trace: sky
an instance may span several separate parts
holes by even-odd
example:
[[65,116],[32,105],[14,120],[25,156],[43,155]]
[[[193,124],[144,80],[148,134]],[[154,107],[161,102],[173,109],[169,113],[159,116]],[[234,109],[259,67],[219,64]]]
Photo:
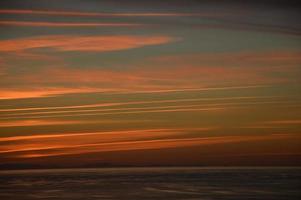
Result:
[[301,149],[301,40],[300,5],[291,1],[223,1],[171,0],[167,1],[129,0],[0,0],[0,167],[36,167],[139,166],[181,166],[294,165],[300,165]]

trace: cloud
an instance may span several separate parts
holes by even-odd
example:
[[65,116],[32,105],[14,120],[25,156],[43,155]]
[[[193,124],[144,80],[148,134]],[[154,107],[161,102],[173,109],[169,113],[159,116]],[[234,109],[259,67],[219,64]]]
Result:
[[[178,136],[187,133],[192,130],[178,129],[155,129],[153,130],[142,130],[113,132],[106,134],[107,133],[99,134],[93,133],[85,135],[75,134],[71,136],[73,140],[62,140],[60,137],[56,138],[38,138],[27,141],[24,141],[18,144],[9,144],[5,146],[2,146],[0,153],[3,154],[10,154],[10,157],[17,157],[22,158],[51,156],[68,155],[82,154],[96,152],[104,152],[121,151],[138,150],[178,148],[193,146],[197,146],[221,144],[235,143],[256,141],[269,140],[278,140],[280,139],[296,137],[295,135],[278,134],[264,135],[224,136],[200,137],[190,137],[178,138]],[[207,130],[199,130],[203,132]]]
[[47,139],[51,139],[52,138],[61,140],[61,138],[65,138],[82,136],[90,137],[88,136],[96,136],[100,138],[112,138],[110,139],[117,138],[125,138],[129,136],[142,136],[146,134],[145,136],[150,137],[160,133],[165,133],[170,134],[181,133],[184,131],[207,131],[215,129],[217,129],[217,127],[205,127],[201,128],[192,128],[188,129],[184,128],[173,128],[151,129],[141,129],[133,130],[111,131],[95,132],[73,133],[64,133],[42,134],[34,135],[18,136],[1,137],[0,142],[15,141],[19,141],[21,142],[25,140]]
[[[251,32],[249,31],[260,32],[266,32],[274,34],[280,34],[296,36],[300,36],[301,34],[301,30],[292,26],[291,27],[278,25],[275,25],[267,23],[263,25],[262,23],[256,22],[242,22],[231,19],[230,20],[225,18],[218,18],[217,16],[216,21],[220,23],[204,24],[199,24],[191,26],[191,27],[195,27],[201,29],[218,29],[231,31],[235,30],[236,31],[244,31]],[[236,17],[236,20],[244,16],[240,16],[242,15]]]
[[[295,127],[299,126],[301,123],[301,119],[295,118],[297,119],[288,119],[282,118],[284,119],[280,119],[270,120],[264,121],[260,120],[257,122],[250,123],[246,125],[238,127],[236,128],[253,129],[278,129],[283,130],[284,128]],[[286,103],[290,106],[293,106],[294,104],[294,103],[290,102]],[[296,104],[294,105],[298,107],[299,103],[297,100],[295,103]]]
[[285,119],[281,120],[278,120],[264,121],[256,123],[247,126],[241,127],[243,128],[247,128],[264,129],[283,129],[285,125],[286,126],[297,126],[301,124],[301,120],[299,119]]
[[[128,67],[121,70],[108,69],[101,66],[101,68],[75,68],[60,63],[63,67],[49,65],[42,68],[18,74],[5,74],[0,81],[4,85],[10,85],[10,88],[3,88],[0,95],[0,99],[35,98],[52,96],[75,93],[91,93],[102,92],[119,94],[152,93],[201,92],[220,90],[228,90],[255,89],[285,83],[295,83],[299,81],[297,74],[300,72],[300,52],[292,51],[268,51],[264,52],[203,54],[191,54],[163,56],[148,59],[145,63],[139,63],[135,66]],[[61,41],[54,41],[54,49],[60,48],[69,49],[69,44],[61,44]],[[35,46],[39,46],[39,42],[36,44],[27,43],[24,48],[20,43],[16,46],[10,48],[12,49],[30,49],[26,45]],[[137,44],[131,39],[129,43],[123,45],[129,47]],[[97,47],[85,47],[85,45],[78,45],[78,49],[89,49]],[[90,45],[90,38],[82,43]],[[24,85],[31,85],[33,88],[24,88]],[[46,44],[51,47],[50,43],[48,37]],[[55,88],[50,87],[55,84]],[[39,90],[35,88],[44,88]],[[114,48],[117,48],[114,43]]]
[[237,96],[235,97],[214,97],[192,98],[175,99],[169,100],[163,100],[141,101],[136,101],[122,102],[102,103],[88,104],[78,105],[62,106],[40,107],[34,107],[12,108],[8,108],[0,109],[0,112],[13,112],[24,111],[49,110],[67,110],[72,109],[89,108],[110,107],[120,106],[133,105],[137,106],[138,105],[156,104],[161,103],[185,103],[203,101],[210,101],[210,102],[214,101],[237,100],[263,99],[276,98],[281,96]]
[[146,62],[142,64],[122,70],[99,69],[95,68],[91,69],[75,69],[71,67],[49,67],[49,69],[40,70],[37,74],[43,74],[52,75],[42,79],[33,74],[28,75],[24,74],[19,78],[27,82],[42,84],[54,83],[65,84],[71,83],[76,84],[101,84],[113,88],[118,88],[130,93],[133,92],[175,92],[183,90],[187,91],[202,90],[209,90],[210,86],[231,85],[235,87],[243,84],[252,86],[298,81],[298,78],[294,76],[300,71],[299,64],[301,64],[300,57],[301,53],[296,51],[266,51],[268,52],[230,53],[204,54],[184,54],[168,56],[162,56],[150,59]]
[[[120,87],[97,88],[87,87],[77,87],[73,88],[63,87],[43,87],[38,89],[34,87],[32,88],[13,88],[9,89],[9,88],[2,89],[0,96],[0,100],[18,99],[37,98],[55,97],[56,96],[70,94],[93,93],[121,94],[132,94],[143,93],[147,94],[156,93],[163,93],[186,92],[203,92],[215,90],[230,90],[249,89],[253,89],[267,87],[263,85],[253,85],[249,86],[244,86],[222,87],[210,87],[188,88],[175,89],[173,88],[169,89],[167,88],[157,89],[151,88],[145,89]],[[110,103],[107,105],[117,105],[114,103]]]
[[207,112],[216,113],[216,112],[220,113],[230,109],[237,108],[244,108],[255,105],[269,105],[267,104],[276,105],[282,105],[293,104],[289,101],[277,100],[279,101],[268,101],[246,102],[235,102],[217,103],[197,104],[166,106],[139,107],[135,108],[107,108],[103,109],[75,110],[51,111],[30,112],[22,113],[11,113],[2,115],[0,119],[4,120],[11,119],[36,119],[45,118],[64,117],[87,116],[100,116],[113,115],[134,114],[157,113],[182,112]]
[[129,36],[125,35],[113,36],[84,36],[62,35],[54,35],[50,36],[45,36],[25,38],[18,39],[0,40],[0,52],[11,52],[42,48],[49,48],[58,51],[76,51],[99,52],[103,52],[116,51],[137,48],[151,45],[155,45],[164,44],[175,41],[175,38],[167,36]]
[[[46,117],[63,116],[73,116],[82,115],[82,113],[93,113],[87,115],[102,115],[119,114],[140,113],[157,112],[180,111],[184,111],[194,109],[197,111],[223,110],[227,107],[234,107],[255,105],[266,104],[285,104],[289,102],[281,100],[268,101],[264,100],[266,98],[248,98],[252,101],[234,102],[221,102],[215,103],[211,102],[207,103],[201,102],[202,99],[194,99],[195,103],[191,104],[192,101],[161,101],[161,103],[182,103],[180,102],[188,103],[188,105],[181,105],[147,106],[146,108],[145,104],[154,103],[160,103],[160,101],[148,102],[131,102],[106,104],[100,104],[94,108],[91,106],[94,109],[80,109],[83,108],[89,108],[89,106],[66,106],[67,110],[57,110],[58,108],[51,110],[41,111],[30,112],[20,113],[21,112],[9,113],[3,114],[0,118],[3,117],[8,117],[16,116],[20,118],[25,117],[37,117],[42,116]],[[242,98],[221,98],[224,100],[242,100]],[[133,105],[137,107],[118,107],[122,105]],[[74,113],[71,115],[63,115],[67,113]],[[13,112],[19,109],[12,109]],[[255,103],[254,100],[258,100]],[[96,108],[100,106],[102,108]],[[69,110],[73,107],[74,109]],[[117,108],[114,106],[118,106]],[[29,109],[26,110],[29,111]]]
[[[93,123],[90,121],[86,121],[88,122],[76,120],[14,120],[12,121],[4,121],[0,122],[0,127],[24,127],[37,126],[41,126],[58,125],[66,125],[88,123]],[[1,140],[3,138],[0,138],[0,142]],[[95,121],[94,123],[96,123]]]
[[272,50],[274,51],[242,52],[220,53],[202,53],[160,56],[149,59],[149,62],[156,63],[156,66],[166,66],[161,69],[152,73],[158,78],[165,78],[167,79],[173,77],[179,81],[188,77],[190,81],[197,80],[201,81],[204,83],[215,83],[217,84],[221,82],[224,84],[228,82],[230,83],[267,84],[294,82],[298,82],[299,78],[295,75],[300,72],[301,56],[301,52],[294,50]]
[[278,120],[263,122],[266,124],[281,125],[292,125],[297,124],[295,125],[301,124],[301,119],[291,119],[287,120]]
[[39,135],[19,136],[4,137],[0,138],[1,145],[0,149],[0,153],[8,153],[30,151],[43,149],[66,148],[83,147],[81,146],[93,147],[95,143],[98,145],[116,142],[125,142],[129,141],[136,142],[148,140],[161,139],[168,138],[181,137],[181,135],[188,131],[195,131],[202,132],[212,130],[212,127],[202,127],[204,128],[192,129],[175,128],[165,129],[143,129],[129,130],[115,131],[95,132],[73,133],[43,134]]
[[[217,82],[223,79],[222,75],[214,76],[215,68],[210,68],[203,69],[195,68],[176,67],[172,71],[160,68],[156,70],[134,68],[121,71],[100,69],[76,69],[69,67],[50,67],[36,70],[34,73],[30,72],[17,75],[8,75],[2,78],[1,82],[6,84],[10,83],[11,88],[3,88],[0,95],[0,99],[36,98],[75,93],[93,93],[102,92],[118,94],[151,93],[165,93],[188,92],[203,92],[217,90],[228,90],[251,89],[266,87],[264,84],[260,85],[250,82],[250,84],[217,87],[216,85],[222,85]],[[33,88],[24,88],[25,83]],[[238,77],[245,80],[247,77]],[[201,80],[200,76],[205,76]],[[57,85],[53,88],[49,86]],[[210,77],[208,73],[212,75]]]
[[0,57],[0,77],[1,77],[5,76],[7,72],[6,73],[7,68],[6,64],[4,60],[5,59],[1,59]]
[[3,99],[16,99],[35,98],[40,98],[56,96],[65,94],[84,93],[103,92],[108,90],[104,90],[95,88],[65,88],[61,87],[59,88],[49,88],[37,89],[33,88],[29,89],[2,89],[1,93],[0,94],[0,100]]
[[183,17],[188,16],[186,17],[195,16],[213,16],[212,13],[187,13],[167,12],[133,12],[115,13],[117,12],[111,13],[105,12],[101,13],[91,12],[82,12],[66,11],[46,10],[24,10],[18,9],[20,10],[12,9],[0,9],[0,14],[17,14],[42,15],[46,15],[65,16],[69,16],[90,17],[177,17],[181,16]]
[[0,27],[1,25],[8,26],[20,26],[39,27],[133,27],[142,26],[142,24],[130,23],[78,23],[58,22],[43,22],[23,21],[0,21]]
[[152,113],[159,113],[180,112],[201,112],[199,111],[206,112],[218,112],[223,111],[227,108],[223,107],[199,107],[199,105],[195,105],[193,106],[186,106],[187,107],[196,107],[194,108],[185,108],[185,106],[179,106],[179,108],[169,108],[153,109],[147,110],[149,109],[135,109],[139,111],[135,111],[109,112],[93,112],[83,113],[63,114],[42,115],[37,115],[25,116],[27,115],[21,116],[21,115],[17,117],[15,116],[11,116],[0,118],[1,119],[14,119],[16,118],[21,119],[19,118],[28,119],[26,118],[32,119],[32,118],[36,119],[43,118],[64,117],[84,116],[109,115],[137,114]]
[[155,113],[178,112],[201,111],[216,111],[225,109],[222,105],[230,105],[228,104],[209,104],[205,105],[201,104],[196,104],[192,105],[158,106],[149,107],[127,108],[116,108],[96,109],[82,110],[60,111],[51,111],[27,113],[17,113],[2,115],[0,119],[13,119],[16,115],[19,118],[40,118],[70,116],[78,116],[101,115],[113,115],[128,114],[151,113]]
[[245,64],[276,64],[280,62],[281,64],[285,63],[294,64],[301,64],[301,51],[297,50],[288,50],[274,49],[276,50],[262,51],[241,52],[219,53],[198,53],[179,55],[168,55],[160,56],[152,58],[152,60],[160,62],[164,62],[171,63],[169,62],[179,63],[180,66],[183,63],[189,63],[189,64],[197,62],[205,62],[210,64],[220,62],[224,62],[234,64],[244,63]]
[[[38,149],[33,150],[42,153],[34,154],[30,154],[32,153],[27,154],[26,152],[21,155],[16,157],[24,158],[41,157],[50,156],[54,156],[69,155],[90,153],[97,152],[106,152],[123,151],[138,150],[159,149],[174,148],[204,145],[209,145],[223,143],[232,142],[236,142],[241,141],[236,139],[230,139],[228,140],[224,138],[219,139],[215,138],[215,140],[211,140],[207,138],[189,138],[185,139],[161,139],[140,141],[118,142],[107,143],[99,144],[91,144],[71,146],[63,146],[56,148],[42,149],[44,148]],[[54,152],[52,153],[42,152],[44,150],[56,150],[56,149],[60,152]],[[30,149],[27,150],[30,151]]]
[[[267,15],[271,18],[278,19],[279,23],[271,23],[270,21],[262,20],[262,13],[251,9],[250,12],[245,13],[227,8],[216,12],[209,12],[205,9],[202,11],[198,10],[195,12],[147,12],[143,11],[139,12],[104,12],[100,13],[94,12],[83,12],[55,10],[38,10],[6,9],[0,9],[0,14],[36,15],[63,16],[91,17],[112,18],[135,18],[156,17],[160,18],[185,17],[196,18],[199,22],[193,24],[189,23],[185,23],[185,21],[179,21],[175,24],[183,26],[187,25],[191,28],[212,29],[237,30],[263,32],[267,32],[279,34],[300,35],[301,33],[300,29],[296,27],[292,24],[295,20],[296,15],[288,13],[282,13],[276,16],[272,12]],[[206,19],[205,24],[202,20],[202,17]],[[282,24],[283,20],[290,23]],[[164,26],[171,25],[166,23]],[[162,23],[162,21],[158,21],[158,23]],[[211,22],[208,23],[208,18]]]

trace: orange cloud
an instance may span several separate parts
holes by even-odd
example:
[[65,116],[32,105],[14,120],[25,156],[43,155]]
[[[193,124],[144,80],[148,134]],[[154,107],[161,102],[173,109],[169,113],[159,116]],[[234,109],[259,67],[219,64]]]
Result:
[[260,122],[246,126],[240,127],[241,128],[259,129],[276,129],[280,128],[283,129],[283,126],[287,126],[296,125],[296,126],[301,124],[301,120],[299,119],[285,119],[281,120],[277,120],[267,121]]
[[185,98],[183,99],[163,100],[141,101],[118,102],[110,103],[98,103],[94,104],[76,105],[64,106],[42,107],[32,107],[18,108],[14,108],[0,109],[0,112],[12,112],[25,111],[46,110],[62,110],[67,109],[67,110],[71,109],[86,108],[110,107],[129,105],[143,105],[147,104],[168,103],[180,103],[184,102],[185,103],[203,101],[219,101],[230,100],[234,100],[263,99],[267,99],[281,97],[279,96],[239,96],[235,97],[213,97],[193,98],[189,99]]
[[301,64],[301,52],[297,50],[275,50],[273,51],[242,52],[220,53],[203,53],[187,54],[179,56],[180,55],[168,55],[152,58],[152,60],[167,63],[177,63],[178,65],[182,65],[185,63],[189,63],[190,66],[196,63],[206,63],[210,64],[223,63],[234,65],[242,64],[246,65],[255,64],[268,64],[266,63],[275,64]]
[[0,60],[0,76],[2,76],[2,77],[6,75],[6,69],[7,71],[6,67],[3,66],[5,65],[4,62],[2,62],[1,58]]
[[128,36],[124,35],[118,36],[83,36],[61,35],[54,35],[50,36],[44,36],[18,39],[0,40],[0,52],[10,52],[26,50],[41,48],[50,48],[59,51],[90,51],[103,52],[123,50],[142,47],[144,46],[164,44],[171,42],[176,40],[172,37],[164,36]]
[[[22,158],[37,157],[52,156],[65,155],[80,154],[96,152],[126,151],[133,150],[159,149],[170,148],[176,148],[192,146],[210,145],[256,141],[267,140],[277,140],[287,138],[293,138],[297,136],[293,135],[288,135],[284,134],[274,135],[265,135],[257,136],[259,135],[229,136],[199,137],[193,138],[168,138],[182,132],[175,133],[171,132],[172,135],[166,135],[167,138],[156,138],[156,136],[147,137],[151,134],[142,135],[138,138],[134,138],[138,135],[132,134],[130,140],[124,140],[118,136],[112,140],[108,136],[108,140],[103,138],[100,142],[95,141],[91,143],[87,140],[88,143],[78,143],[82,138],[77,138],[76,140],[72,140],[71,143],[63,142],[58,143],[53,141],[37,141],[40,143],[25,145],[23,144],[19,147],[14,145],[9,147],[12,150],[5,150],[0,152],[1,153],[17,153],[17,155],[11,155],[14,157],[24,157]],[[164,132],[159,131],[161,135]]]
[[80,110],[46,111],[37,112],[15,113],[11,113],[2,115],[1,119],[14,119],[18,118],[29,119],[33,118],[35,119],[44,118],[63,117],[86,116],[97,116],[112,115],[133,114],[156,113],[181,112],[221,112],[229,109],[236,108],[246,107],[254,105],[263,105],[268,104],[283,105],[287,105],[291,101],[276,100],[278,101],[269,101],[247,102],[232,102],[222,103],[200,104],[186,105],[164,106],[143,107],[133,108],[114,108],[98,109]]
[[[149,90],[140,90],[134,89],[132,90],[124,88],[108,88],[106,89],[94,88],[50,88],[36,89],[37,88],[29,89],[2,89],[1,93],[0,94],[0,100],[3,99],[3,100],[8,99],[14,99],[37,98],[41,98],[50,97],[68,94],[91,93],[102,93],[100,92],[107,93],[119,94],[140,93],[160,93],[183,92],[200,91],[221,90],[229,90],[253,88],[259,88],[255,86],[249,86],[251,87],[245,86],[247,87],[235,87],[213,88],[197,88],[171,89]],[[113,103],[109,105],[118,105]],[[2,108],[0,111],[1,112]]]
[[[196,66],[190,67],[189,64],[181,66],[177,66],[177,63],[170,63],[168,68],[159,68],[155,70],[147,68],[133,68],[122,71],[99,69],[76,69],[69,67],[50,67],[47,69],[39,70],[37,73],[23,74],[19,77],[7,77],[7,81],[20,81],[28,83],[44,84],[52,83],[67,84],[73,83],[77,84],[104,83],[109,88],[117,88],[125,93],[145,93],[175,92],[188,91],[195,91],[243,89],[249,88],[262,87],[263,85],[259,86],[260,83],[271,82],[265,79],[260,81],[258,81],[262,76],[261,71],[237,68],[218,67]],[[242,80],[250,82],[249,86],[243,86],[207,87],[210,85],[220,85],[219,82],[224,80],[238,81]],[[43,79],[39,78],[43,74],[45,74]],[[161,66],[157,62],[155,65]]]
[[58,22],[42,22],[24,21],[0,21],[0,25],[11,26],[23,26],[42,27],[133,27],[142,26],[142,24],[128,23],[76,23]]
[[38,89],[32,88],[34,89],[2,89],[1,93],[0,94],[0,100],[3,99],[14,99],[33,98],[41,98],[55,96],[66,94],[81,93],[101,92],[108,91],[104,89],[90,88],[48,88]]
[[[87,89],[92,83],[95,88],[89,89],[84,92],[113,92],[126,94],[129,93],[157,93],[180,92],[191,92],[217,90],[249,89],[256,88],[265,87],[269,84],[289,83],[298,82],[297,75],[300,70],[297,64],[301,61],[298,57],[299,52],[284,52],[280,53],[265,52],[257,54],[253,53],[221,54],[199,55],[188,55],[161,57],[149,61],[146,66],[128,68],[121,71],[105,69],[76,69],[69,67],[55,67],[51,66],[33,72],[23,73],[19,75],[5,75],[1,80],[2,83],[19,85],[37,85],[41,88],[45,88],[44,91],[38,91],[33,88],[32,91],[20,88],[13,90],[4,89],[0,99],[27,98],[52,96],[62,94],[75,93],[78,86],[79,93],[83,93],[80,88],[87,85]],[[100,49],[105,47],[106,43],[103,43],[101,47],[90,43],[90,38],[82,44],[74,46],[77,42],[69,44],[54,41],[52,45],[47,38],[45,44],[49,47],[57,49],[60,48],[67,50],[72,46],[73,50],[78,49]],[[42,47],[41,42],[30,44],[26,43],[24,46],[17,42],[12,44],[10,50],[22,48],[26,49]],[[73,85],[73,89],[61,88],[63,89],[56,88],[57,92],[43,85],[53,85]],[[128,47],[137,45],[133,40],[129,40],[131,42],[123,45]],[[90,47],[85,46],[85,43],[93,46]],[[118,49],[114,43],[112,48]],[[150,66],[157,66],[156,69],[149,67]],[[110,47],[106,48],[110,52]]]
[[[11,79],[18,81],[17,78],[21,81],[41,84],[48,83],[58,83],[63,84],[74,83],[78,84],[103,83],[108,87],[129,90],[123,92],[162,92],[174,92],[182,90],[187,90],[196,91],[203,87],[224,85],[228,86],[230,85],[234,86],[241,85],[242,81],[246,85],[260,85],[298,81],[294,75],[301,70],[297,64],[301,62],[297,55],[301,54],[297,52],[284,52],[280,53],[266,52],[261,53],[247,53],[191,55],[182,55],[161,57],[150,60],[141,66],[136,66],[122,71],[118,71],[105,69],[76,69],[69,67],[49,67],[49,69],[41,70],[35,74],[22,74],[22,77],[7,78],[7,82]],[[36,74],[47,74],[44,79],[40,79]],[[157,66],[155,69],[149,66]]]
[[161,13],[149,12],[140,12],[135,13],[131,12],[121,13],[105,13],[85,12],[66,11],[44,10],[26,10],[6,9],[0,9],[0,14],[15,14],[46,15],[50,15],[67,16],[71,16],[92,17],[169,17],[190,16],[214,16],[210,13],[211,14],[205,13],[180,13],[170,12],[166,13],[160,12]]
[[[226,110],[226,108],[224,107],[207,107],[185,108],[185,105],[183,109],[183,107],[171,109],[172,108],[147,110],[148,109],[143,110],[143,109],[136,111],[130,111],[114,112],[110,112],[82,113],[64,114],[60,114],[54,115],[56,114],[48,115],[41,115],[23,116],[21,115],[17,117],[16,116],[12,116],[0,118],[1,119],[9,119],[24,118],[22,119],[32,118],[36,119],[43,118],[63,117],[83,116],[105,115],[115,115],[130,114],[134,114],[153,113],[159,113],[178,112],[197,112],[201,111],[206,112],[214,112]],[[193,107],[195,106],[190,106]]]
[[149,62],[154,62],[158,66],[165,66],[158,70],[153,72],[152,76],[159,78],[177,78],[177,81],[187,81],[187,77],[189,77],[189,81],[196,83],[200,82],[207,83],[222,83],[223,85],[228,82],[255,84],[267,84],[291,82],[297,82],[299,80],[295,74],[300,73],[301,55],[300,51],[276,51],[250,52],[215,53],[201,53],[181,55],[161,56],[150,59]]
[[[35,73],[22,74],[21,76],[6,76],[2,78],[2,82],[6,83],[11,82],[11,83],[32,84],[39,84],[41,89],[34,88],[30,89],[21,88],[23,87],[9,89],[5,88],[0,95],[0,99],[36,98],[60,95],[64,94],[77,93],[107,92],[123,94],[132,93],[161,93],[205,91],[218,90],[226,90],[247,89],[267,87],[263,85],[256,85],[216,87],[208,87],[203,83],[198,83],[197,79],[186,80],[187,75],[183,72],[182,75],[184,80],[180,80],[181,70],[174,69],[174,72],[170,73],[166,73],[166,70],[159,70],[163,73],[147,70],[143,71],[139,70],[132,70],[120,72],[111,70],[89,69],[81,69],[65,68],[49,67],[49,69],[45,69],[38,71]],[[67,84],[78,85],[78,87],[71,88],[65,87],[58,87],[54,88],[42,86],[45,84],[49,85],[55,83],[55,85],[62,84]],[[88,87],[83,87],[84,84],[89,84],[94,83],[101,84],[106,86],[92,88]],[[194,74],[199,73],[194,70],[191,70],[190,74]],[[160,81],[165,84],[155,84],[156,81]],[[164,76],[168,76],[168,80],[165,80]],[[177,85],[173,84],[174,81],[178,82]],[[45,77],[42,80],[41,77]]]
[[282,120],[268,121],[263,123],[267,124],[282,125],[288,125],[293,124],[291,125],[296,124],[301,124],[301,120],[299,119],[291,119],[289,120]]
[[[136,141],[136,142],[148,140],[168,138],[179,137],[184,134],[188,131],[207,131],[213,129],[209,127],[210,128],[188,129],[146,129],[136,130],[114,131],[103,132],[81,133],[72,133],[50,134],[42,135],[20,136],[15,136],[3,138],[0,138],[0,142],[2,142],[0,149],[0,153],[7,153],[28,151],[45,149],[64,148],[68,148],[91,146],[108,143],[117,142]],[[7,144],[4,142],[10,142]]]
[[[196,111],[206,111],[223,110],[227,107],[233,107],[254,105],[263,104],[286,104],[289,102],[281,100],[273,101],[241,102],[237,102],[215,103],[197,103],[185,105],[175,105],[153,106],[147,107],[141,106],[143,107],[123,108],[107,108],[85,109],[62,110],[42,111],[35,112],[15,113],[10,113],[2,115],[3,118],[12,116],[25,117],[47,117],[47,114],[49,117],[60,116],[76,116],[86,115],[81,113],[91,113],[89,115],[103,115],[124,114],[139,113],[158,112],[163,111],[167,112],[186,111],[193,109]],[[280,123],[295,123],[299,121],[283,121]],[[125,103],[124,105],[141,105],[140,103],[136,104],[133,101],[132,104]],[[71,115],[61,115],[59,114],[74,113]],[[109,105],[105,106],[105,104],[99,107],[104,107],[111,106],[113,105]],[[55,113],[57,115],[51,115]],[[82,108],[80,107],[74,107],[77,108]],[[176,102],[175,100],[171,102]],[[122,103],[118,105],[123,105]]]
[[[53,150],[57,149],[60,152],[56,153],[48,153],[46,152],[38,154],[25,154],[21,155],[16,157],[30,158],[28,157],[39,157],[52,156],[65,155],[80,154],[96,152],[104,152],[121,151],[138,150],[155,149],[176,148],[188,146],[202,145],[206,145],[231,142],[237,141],[241,140],[234,139],[218,138],[211,139],[207,138],[186,138],[184,139],[161,139],[141,141],[117,142],[98,144],[77,145],[75,146],[62,146],[58,148],[54,148]],[[51,148],[44,149],[43,148],[39,149],[33,149],[37,151],[51,150]]]
[[[4,121],[0,122],[0,127],[16,127],[21,126],[19,127],[28,126],[38,126],[53,125],[57,125],[74,124],[82,123],[84,122],[73,120],[74,121],[68,120],[69,121],[63,120],[17,120],[15,121]],[[1,138],[0,140],[1,142]]]
[[[40,126],[60,125],[68,125],[87,124],[91,124],[95,123],[99,124],[108,123],[121,123],[125,121],[118,120],[120,121],[108,120],[100,120],[102,121],[96,120],[64,120],[62,119],[58,120],[54,119],[46,120],[34,119],[30,119],[28,120],[17,120],[1,121],[0,123],[0,127],[21,127]],[[126,124],[127,123],[131,122],[131,120],[125,120]],[[1,142],[3,138],[0,138],[0,140]],[[137,122],[137,119],[136,121],[133,122]]]
[[[38,116],[48,114],[52,114],[73,113],[101,113],[101,115],[112,114],[119,114],[124,112],[119,112],[121,111],[126,111],[125,113],[132,113],[132,110],[135,114],[137,111],[137,113],[145,111],[145,112],[163,110],[161,111],[178,110],[182,110],[194,108],[197,110],[201,109],[202,110],[215,110],[214,106],[230,105],[234,104],[235,106],[235,103],[223,103],[225,104],[199,104],[181,105],[161,106],[144,107],[128,108],[114,108],[94,109],[88,109],[73,110],[47,111],[33,112],[19,113],[15,113],[3,115],[4,116],[17,116],[21,117],[26,116]],[[212,105],[212,107],[208,107],[211,106]]]
[[13,141],[18,141],[29,140],[50,139],[56,139],[61,140],[61,138],[67,137],[79,137],[83,136],[87,137],[92,136],[96,136],[100,138],[101,139],[104,137],[113,139],[113,138],[117,139],[124,138],[131,136],[137,136],[141,135],[146,134],[145,136],[155,136],[152,134],[159,134],[163,133],[170,134],[180,133],[184,133],[188,131],[205,131],[217,129],[217,127],[205,127],[201,128],[173,128],[151,129],[143,129],[133,130],[113,131],[95,132],[73,133],[58,133],[48,134],[34,135],[20,136],[0,137],[0,142]]

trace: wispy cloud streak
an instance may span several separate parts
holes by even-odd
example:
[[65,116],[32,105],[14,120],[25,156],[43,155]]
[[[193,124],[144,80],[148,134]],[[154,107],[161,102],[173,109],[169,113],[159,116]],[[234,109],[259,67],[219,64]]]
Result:
[[154,113],[159,113],[178,112],[195,112],[202,111],[206,112],[215,111],[225,110],[225,108],[221,107],[215,107],[195,108],[186,108],[184,107],[186,106],[178,108],[172,109],[165,108],[167,109],[142,110],[136,111],[130,111],[114,112],[110,112],[90,113],[77,113],[69,114],[51,115],[31,116],[21,116],[21,115],[17,117],[11,116],[13,117],[6,117],[0,118],[1,119],[17,119],[15,118],[29,119],[48,118],[59,117],[63,117],[82,116],[93,116],[100,115],[98,116],[105,115],[116,115],[131,114],[135,114]]
[[204,101],[216,101],[237,100],[243,100],[260,99],[281,98],[281,96],[238,96],[236,97],[204,97],[200,98],[184,99],[162,100],[143,101],[121,102],[117,102],[105,103],[107,102],[101,103],[91,104],[67,106],[45,107],[36,107],[18,108],[14,108],[0,109],[0,112],[14,112],[25,111],[46,110],[51,110],[72,109],[90,108],[103,107],[113,107],[117,106],[134,105],[138,105],[164,103],[176,103]]
[[55,96],[67,94],[84,93],[99,93],[104,92],[102,93],[119,94],[140,94],[162,93],[185,92],[202,92],[218,90],[228,90],[251,89],[269,87],[266,85],[253,85],[249,86],[241,86],[219,87],[208,87],[196,88],[166,89],[157,89],[155,90],[151,88],[143,90],[139,89],[123,88],[122,87],[116,88],[112,87],[104,88],[48,88],[47,87],[42,90],[33,88],[32,90],[28,89],[3,89],[0,95],[0,99],[13,99],[36,98],[42,98]]
[[54,138],[58,139],[62,137],[68,137],[87,136],[85,137],[97,135],[101,137],[105,136],[106,135],[112,136],[112,137],[117,134],[117,136],[133,134],[146,133],[155,133],[168,132],[172,131],[173,132],[177,130],[178,129],[140,129],[136,130],[132,130],[118,131],[114,131],[94,132],[74,133],[60,133],[48,134],[38,135],[20,136],[16,136],[4,137],[0,138],[0,142],[13,141],[33,140],[39,139],[43,139]]
[[295,137],[288,135],[265,135],[263,136],[224,136],[206,137],[184,138],[154,139],[135,141],[121,141],[98,143],[94,143],[71,145],[59,145],[43,147],[27,148],[22,148],[9,151],[4,151],[0,152],[1,153],[18,153],[16,152],[23,153],[15,156],[19,157],[39,157],[50,156],[82,154],[96,152],[124,151],[135,150],[159,149],[172,148],[177,148],[182,147],[193,146],[212,145],[217,144],[236,143],[250,141],[271,140],[284,139],[282,138]]
[[0,52],[10,52],[41,48],[50,48],[59,51],[88,51],[105,52],[122,50],[143,47],[143,46],[164,44],[175,41],[175,39],[171,37],[167,36],[132,36],[128,35],[104,36],[85,36],[63,35],[52,35],[50,36],[45,36],[25,38],[13,39],[0,41]]
[[[87,113],[100,112],[100,114],[110,114],[106,111],[139,111],[158,110],[163,110],[168,111],[166,110],[177,108],[175,109],[181,108],[179,109],[192,108],[200,108],[198,109],[205,108],[209,108],[220,107],[221,109],[225,106],[229,106],[250,105],[267,104],[288,103],[287,101],[283,101],[279,100],[281,101],[268,101],[246,102],[237,102],[215,103],[203,103],[184,105],[180,105],[158,106],[145,107],[125,108],[112,108],[90,109],[73,110],[45,111],[36,112],[16,113],[9,113],[1,116],[7,117],[8,116],[20,116],[18,117],[27,116],[31,116],[40,115],[45,116],[45,114],[52,114],[71,113]],[[115,112],[112,112],[113,115]],[[116,112],[116,113],[120,113],[121,112]],[[61,115],[57,115],[55,116],[59,116]]]
[[[6,121],[0,122],[0,127],[22,127],[37,126],[41,126],[58,125],[65,125],[70,124],[68,125],[74,124],[91,123],[91,121],[83,122],[85,121],[73,120],[18,120],[16,121]],[[1,142],[1,138],[0,140]]]
[[105,89],[89,88],[65,88],[61,87],[59,88],[44,88],[43,90],[39,89],[23,90],[18,89],[20,90],[10,89],[12,90],[7,89],[3,89],[0,94],[0,100],[3,99],[17,99],[36,98],[41,98],[50,97],[67,94],[91,93],[96,92],[104,92],[109,91]]
[[82,12],[66,11],[46,10],[25,10],[5,9],[0,9],[0,14],[20,14],[41,15],[50,15],[65,16],[69,16],[90,17],[177,17],[181,16],[183,17],[188,16],[186,17],[193,16],[212,16],[212,14],[206,13],[189,13],[161,12],[134,12],[114,13],[110,13],[106,12],[102,13],[90,12]]
[[44,22],[24,21],[0,21],[0,26],[22,26],[41,27],[132,27],[143,26],[143,24],[131,23],[80,23],[54,22]]

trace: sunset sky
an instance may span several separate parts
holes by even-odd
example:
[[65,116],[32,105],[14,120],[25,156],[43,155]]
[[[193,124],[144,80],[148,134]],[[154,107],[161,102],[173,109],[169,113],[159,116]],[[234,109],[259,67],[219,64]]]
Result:
[[301,151],[301,41],[300,5],[281,1],[223,1],[172,0],[168,1],[149,0],[0,0],[0,166],[18,166],[67,167],[131,165],[135,166],[156,165],[300,165]]

